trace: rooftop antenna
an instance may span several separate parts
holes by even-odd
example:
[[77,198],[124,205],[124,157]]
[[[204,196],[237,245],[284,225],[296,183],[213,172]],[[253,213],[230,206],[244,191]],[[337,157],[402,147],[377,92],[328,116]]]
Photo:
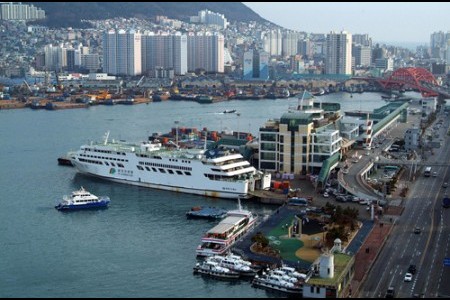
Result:
[[306,91],[307,90],[304,90],[302,95],[301,99],[299,99],[300,104],[298,106],[298,110],[303,110],[303,102]]

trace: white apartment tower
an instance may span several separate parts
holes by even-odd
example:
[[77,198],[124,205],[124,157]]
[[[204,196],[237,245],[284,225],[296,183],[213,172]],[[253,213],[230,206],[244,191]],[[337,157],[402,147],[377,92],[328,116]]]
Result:
[[119,75],[134,76],[142,74],[141,53],[141,34],[133,30],[126,31],[122,29],[118,30],[119,31],[111,30],[104,33],[103,40],[103,71],[111,75]]
[[326,67],[325,65],[326,74],[339,74],[352,75],[352,35],[344,31],[340,33],[331,32],[327,35],[326,52]]
[[180,75],[186,74],[188,68],[187,59],[187,36],[180,33],[172,34],[164,33],[156,34],[152,32],[146,32],[142,37],[142,66],[143,72],[148,73],[154,71],[157,67],[161,67],[164,69],[173,69],[175,74]]
[[0,2],[0,20],[30,20],[45,19],[45,11],[32,5],[10,2]]
[[278,56],[282,55],[282,34],[279,28],[275,30],[271,30],[267,33],[265,35],[263,39],[264,46],[264,50],[270,54],[272,56]]
[[198,18],[199,22],[204,24],[211,25],[216,25],[221,27],[225,29],[227,28],[228,22],[224,15],[219,13],[217,13],[207,10],[203,10],[198,12]]
[[288,32],[283,33],[282,40],[282,55],[285,56],[293,56],[298,54],[298,42],[300,38],[300,34],[297,32],[292,31],[288,31]]
[[187,38],[188,71],[194,71],[197,69],[203,69],[207,72],[214,73],[224,73],[224,36],[217,33],[205,32],[207,33],[190,33]]

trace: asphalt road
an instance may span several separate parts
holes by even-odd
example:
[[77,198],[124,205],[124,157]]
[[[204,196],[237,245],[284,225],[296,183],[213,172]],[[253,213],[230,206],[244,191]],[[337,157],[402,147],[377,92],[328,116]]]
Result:
[[[445,257],[450,257],[449,247],[450,241],[450,209],[443,209],[441,203],[443,197],[447,189],[442,187],[444,182],[449,182],[450,178],[449,164],[450,160],[450,138],[446,135],[446,131],[449,126],[449,120],[444,115],[444,124],[439,131],[443,144],[441,148],[434,150],[434,155],[430,155],[427,161],[432,165],[437,164],[442,166],[433,166],[433,171],[438,173],[437,177],[425,177],[421,174],[410,186],[409,196],[405,200],[405,209],[402,215],[395,220],[395,227],[367,277],[360,291],[359,297],[377,298],[385,296],[386,291],[389,286],[394,286],[396,291],[396,297],[411,297],[422,294],[426,297],[450,296],[450,285],[447,281],[450,277],[450,266],[444,266],[443,262]],[[416,264],[417,271],[410,282],[404,282],[404,277],[410,264]],[[414,233],[415,227],[420,228],[421,233]]]

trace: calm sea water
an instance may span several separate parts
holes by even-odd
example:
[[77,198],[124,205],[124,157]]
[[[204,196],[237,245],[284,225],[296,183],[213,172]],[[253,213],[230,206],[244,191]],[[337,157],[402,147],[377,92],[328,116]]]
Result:
[[[232,101],[203,105],[193,102],[173,101],[127,106],[99,106],[82,109],[53,111],[24,109],[0,111],[0,293],[0,297],[272,297],[267,291],[253,288],[247,281],[232,283],[207,279],[191,273],[195,263],[195,250],[203,233],[214,226],[215,222],[200,220],[187,220],[185,214],[192,206],[207,205],[229,209],[236,208],[235,201],[148,189],[109,182],[77,175],[74,168],[57,166],[57,158],[91,140],[100,140],[106,131],[111,131],[110,138],[140,141],[155,132],[169,132],[178,120],[179,126],[203,128],[214,130],[237,130],[251,132],[256,135],[259,127],[270,118],[279,118],[289,107],[298,104],[295,98],[288,99],[251,101]],[[55,202],[81,186],[97,195],[108,195],[111,199],[110,207],[105,210],[63,213],[54,209]],[[343,93],[321,96],[321,100],[341,102],[343,109],[372,109],[383,105],[379,94],[369,93],[354,95]],[[247,201],[242,206],[262,216],[270,214],[276,207],[262,205]],[[221,114],[226,109],[235,109],[241,114]]]

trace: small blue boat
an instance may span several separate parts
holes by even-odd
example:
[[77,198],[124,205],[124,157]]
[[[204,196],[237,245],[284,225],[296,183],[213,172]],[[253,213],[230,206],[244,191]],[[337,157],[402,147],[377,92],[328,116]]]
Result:
[[190,211],[185,214],[189,218],[193,218],[216,219],[220,219],[226,216],[227,211],[223,209],[212,207],[207,207],[195,206],[197,207],[192,207]]
[[106,208],[110,201],[109,197],[105,196],[98,197],[86,191],[82,186],[81,189],[73,192],[70,196],[65,195],[62,202],[54,207],[58,210],[78,210],[83,209],[102,208]]

